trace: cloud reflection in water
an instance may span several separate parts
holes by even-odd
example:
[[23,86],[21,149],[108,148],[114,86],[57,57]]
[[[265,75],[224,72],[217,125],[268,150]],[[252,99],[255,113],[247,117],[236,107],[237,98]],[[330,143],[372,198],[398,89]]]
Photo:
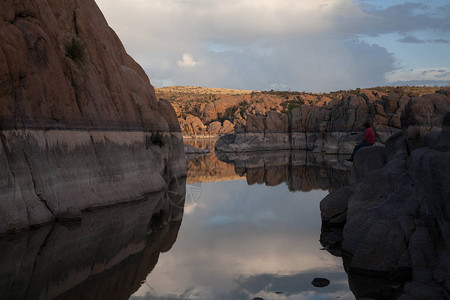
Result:
[[[245,180],[234,181],[202,183],[202,197],[184,218],[177,241],[170,252],[162,254],[156,267],[147,278],[148,287],[145,283],[131,299],[251,299],[257,296],[267,299],[354,299],[348,288],[347,276],[342,268],[342,259],[331,256],[328,252],[322,251],[319,241],[321,223],[319,205],[320,201],[328,192],[319,190],[292,193],[284,183],[274,187],[256,184],[248,186]],[[332,282],[327,288],[317,288],[310,284],[314,277],[326,277]]]

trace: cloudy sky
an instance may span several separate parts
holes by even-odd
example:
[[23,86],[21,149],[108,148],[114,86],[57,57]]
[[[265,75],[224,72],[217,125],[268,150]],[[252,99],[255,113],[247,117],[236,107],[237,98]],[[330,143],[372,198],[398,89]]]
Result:
[[430,85],[450,85],[450,4],[448,0],[410,1],[394,0],[196,0],[96,0],[111,27],[116,31],[128,51],[145,70],[154,86],[186,85],[257,90],[283,90],[321,92],[384,85]]

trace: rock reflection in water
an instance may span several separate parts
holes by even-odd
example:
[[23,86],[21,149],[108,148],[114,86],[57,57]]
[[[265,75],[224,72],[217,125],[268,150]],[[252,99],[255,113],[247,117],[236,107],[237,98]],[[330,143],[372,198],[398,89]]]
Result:
[[197,155],[193,158],[186,161],[187,165],[187,183],[213,182],[218,181],[236,180],[241,179],[242,176],[236,173],[233,165],[219,160],[215,154],[214,145],[216,141],[215,139],[192,139],[190,140],[184,140],[185,143],[200,149],[206,149],[210,151],[210,153],[203,155]]
[[[256,297],[267,299],[353,299],[348,289],[347,277],[342,268],[341,260],[320,249],[318,239],[320,232],[320,213],[318,207],[320,199],[326,195],[326,191],[317,190],[305,193],[301,192],[290,192],[284,184],[273,187],[264,185],[248,185],[244,179],[236,181],[210,182],[201,184],[202,192],[201,197],[195,206],[187,207],[176,245],[169,252],[162,255],[156,267],[149,275],[147,279],[149,286],[144,285],[131,299],[202,299],[247,300]],[[317,288],[310,284],[314,277],[324,277],[330,280],[331,284],[324,288]]]
[[374,273],[367,272],[366,276],[362,270],[359,274],[350,270],[350,259],[347,254],[343,252],[341,248],[342,234],[344,223],[341,226],[322,223],[320,239],[322,245],[331,255],[342,258],[344,269],[348,276],[348,281],[350,289],[357,299],[363,298],[368,299],[378,299],[382,300],[387,299],[398,299],[401,295],[405,281],[401,281],[390,278],[374,277]]
[[244,152],[246,153],[225,153],[217,152],[216,154],[221,161],[232,163],[235,167],[235,172],[241,176],[246,176],[247,182],[250,185],[257,183],[271,186],[275,186],[285,182],[291,191],[310,191],[314,189],[333,190],[348,184],[350,179],[350,174],[349,167],[344,162],[344,157],[335,155],[325,155],[316,153],[309,151],[287,151]]
[[[273,153],[257,152],[225,157],[213,152],[188,161],[188,182],[201,189],[201,197],[195,204],[187,208],[176,246],[168,253],[162,256],[157,266],[147,277],[148,285],[144,285],[130,299],[252,299],[257,296],[266,299],[353,299],[348,289],[347,276],[342,269],[341,261],[322,250],[319,243],[320,223],[319,201],[327,194],[326,190],[336,188],[347,183],[349,176],[346,165],[337,157],[317,155],[313,153],[281,151]],[[314,277],[326,277],[332,282],[327,288],[317,288],[310,284]],[[206,149],[205,145],[193,144]],[[281,183],[287,183],[290,189]]]
[[170,183],[168,191],[147,195],[144,200],[114,208],[85,213],[80,222],[55,223],[38,229],[8,235],[0,239],[0,299],[127,299],[141,286],[142,282],[157,263],[160,253],[169,250],[177,238],[183,214],[185,187],[185,179],[178,179]]

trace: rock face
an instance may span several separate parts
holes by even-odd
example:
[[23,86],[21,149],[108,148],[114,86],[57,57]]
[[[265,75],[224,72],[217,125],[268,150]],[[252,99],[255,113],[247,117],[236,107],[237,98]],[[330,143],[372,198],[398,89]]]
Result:
[[52,1],[9,1],[2,1],[0,35],[2,42],[0,46],[1,83],[0,88],[0,115],[2,128],[8,125],[18,126],[63,127],[117,127],[123,129],[125,124],[132,128],[143,128],[163,131],[178,130],[175,114],[163,114],[169,107],[167,103],[157,101],[152,87],[142,68],[126,53],[119,39],[107,23],[94,1]]
[[6,0],[0,4],[0,152],[0,233],[17,230],[51,221],[59,216],[77,215],[81,211],[139,199],[145,194],[165,189],[171,178],[186,175],[181,131],[174,110],[168,101],[157,101],[153,88],[143,70],[125,51],[117,36],[109,26],[93,0],[70,0],[20,1]]
[[[369,274],[373,276],[381,276],[397,282],[385,298],[418,299],[429,297],[436,299],[450,299],[450,197],[450,122],[450,105],[446,97],[434,95],[414,99],[408,103],[402,116],[403,131],[387,140],[386,147],[369,147],[361,149],[355,156],[351,185],[336,191],[323,200],[321,204],[322,218],[325,226],[336,225],[344,222],[341,246],[349,274]],[[357,297],[370,297],[366,292],[355,284],[353,291]],[[326,237],[322,237],[322,244],[329,244]]]
[[[282,92],[274,91],[262,92],[195,87],[168,87],[156,89],[157,96],[161,99],[167,99],[174,105],[180,124],[191,124],[194,117],[196,126],[182,126],[182,131],[185,138],[204,138],[219,137],[226,133],[264,133],[266,129],[262,122],[257,123],[251,122],[262,118],[266,120],[270,127],[275,112],[290,116],[289,127],[284,133],[293,133],[291,142],[297,150],[299,148],[334,153],[350,152],[353,147],[353,134],[361,133],[361,125],[366,121],[371,121],[377,133],[377,140],[384,143],[391,134],[399,131],[401,127],[401,115],[409,101],[420,96],[437,92],[448,97],[448,91],[422,87],[405,87],[399,88],[379,87],[368,90],[340,91],[327,94],[310,94],[303,92]],[[250,125],[245,124],[251,119]],[[314,149],[315,144],[319,145]]]
[[376,135],[376,141],[384,144],[390,136],[400,131],[400,120],[405,117],[404,123],[418,122],[422,127],[429,129],[435,124],[442,123],[442,114],[450,104],[450,98],[441,93],[437,93],[410,98],[405,96],[401,97],[383,95],[381,99],[369,91],[363,91],[360,96],[352,95],[343,95],[340,101],[335,100],[324,106],[312,105],[303,105],[293,108],[289,116],[275,111],[270,111],[263,115],[248,116],[245,124],[240,131],[220,138],[216,145],[216,150],[225,152],[266,151],[280,149],[289,149],[310,150],[334,154],[344,154],[351,153],[355,144],[361,141],[363,136],[362,125],[368,121],[372,122]]

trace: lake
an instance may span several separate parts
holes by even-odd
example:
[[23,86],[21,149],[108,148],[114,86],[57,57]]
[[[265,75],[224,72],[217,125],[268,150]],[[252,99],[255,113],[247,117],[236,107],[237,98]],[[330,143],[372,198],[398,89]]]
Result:
[[[186,189],[186,207],[177,240],[171,250],[161,255],[155,268],[147,277],[140,288],[130,299],[251,299],[258,297],[265,299],[355,299],[349,288],[347,275],[343,270],[342,259],[322,250],[320,242],[321,226],[319,203],[328,193],[328,189],[333,189],[347,182],[349,174],[344,164],[341,169],[332,167],[333,163],[317,162],[315,154],[304,152],[281,152],[275,153],[254,153],[232,158],[232,163],[227,164],[217,159],[214,153],[188,161],[188,175]],[[328,287],[317,288],[310,283],[316,276],[330,279]],[[206,147],[196,142],[195,146]]]
[[[143,196],[131,203],[111,208],[85,212],[80,221],[57,222],[38,228],[6,235],[0,239],[0,299],[252,299],[258,297],[265,299],[355,299],[349,288],[348,277],[343,268],[342,259],[320,249],[321,223],[319,203],[329,192],[348,183],[350,175],[347,165],[339,157],[307,152],[278,151],[238,155],[210,154],[190,159],[188,163],[188,177],[170,181],[168,190]],[[311,283],[315,277],[327,278],[331,283],[325,287],[315,287]],[[198,147],[211,148],[212,143],[201,144],[195,143]]]

